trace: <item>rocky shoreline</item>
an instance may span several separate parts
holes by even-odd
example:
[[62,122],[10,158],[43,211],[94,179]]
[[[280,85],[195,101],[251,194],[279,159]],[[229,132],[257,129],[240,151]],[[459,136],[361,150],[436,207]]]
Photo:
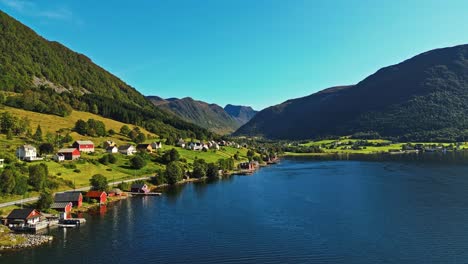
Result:
[[[0,246],[0,251],[1,251],[30,248],[39,246],[50,242],[53,241],[53,236],[42,235],[28,234],[13,234],[13,233],[7,235],[12,243],[12,245],[6,245]],[[13,244],[18,241],[21,241],[24,240],[23,242],[19,242],[18,244]]]

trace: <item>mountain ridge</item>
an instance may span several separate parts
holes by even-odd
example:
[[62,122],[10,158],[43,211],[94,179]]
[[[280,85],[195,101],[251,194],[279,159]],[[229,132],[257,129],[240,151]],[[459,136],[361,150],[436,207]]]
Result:
[[251,109],[251,107],[238,106],[240,116],[232,115],[219,105],[198,100],[196,100],[190,97],[185,97],[180,99],[176,98],[172,98],[164,99],[158,96],[146,96],[156,107],[172,113],[186,121],[196,124],[216,133],[225,134],[233,132],[242,125],[252,118],[248,115],[243,113],[244,109]]
[[355,85],[329,88],[305,97],[288,100],[281,104],[262,110],[250,121],[236,131],[234,135],[258,135],[274,139],[308,139],[324,137],[348,135],[356,133],[377,133],[384,137],[418,140],[430,140],[436,138],[462,138],[467,135],[468,121],[465,117],[468,112],[468,45],[459,45],[452,47],[436,49],[422,53],[397,64],[381,68]]

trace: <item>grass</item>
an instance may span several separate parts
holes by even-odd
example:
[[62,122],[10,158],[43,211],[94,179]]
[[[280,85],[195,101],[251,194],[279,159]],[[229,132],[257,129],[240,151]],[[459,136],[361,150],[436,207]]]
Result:
[[7,226],[0,226],[0,247],[11,247],[24,243],[26,240],[27,239],[18,235],[13,235]]
[[[67,129],[72,129],[75,125],[76,121],[80,119],[87,121],[89,119],[93,119],[101,121],[105,124],[107,130],[112,129],[117,132],[118,132],[123,125],[127,125],[132,130],[135,126],[99,116],[91,113],[78,111],[74,110],[70,115],[66,117],[62,117],[54,115],[44,114],[6,106],[0,109],[0,113],[7,111],[13,115],[21,118],[24,117],[28,117],[31,122],[31,129],[33,129],[33,134],[39,124],[44,134],[47,132],[55,133],[58,130],[62,128]],[[71,136],[75,139],[81,138],[82,136],[73,132]],[[143,133],[148,134],[153,134],[143,128],[140,128]],[[118,140],[118,136],[116,139]]]

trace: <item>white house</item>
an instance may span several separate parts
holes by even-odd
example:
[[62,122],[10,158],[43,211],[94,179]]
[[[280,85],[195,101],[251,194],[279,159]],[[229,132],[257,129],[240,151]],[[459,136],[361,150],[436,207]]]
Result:
[[151,144],[151,148],[152,146],[153,150],[161,149],[162,147],[162,142],[154,142],[152,143]]
[[184,140],[180,138],[177,142],[176,145],[177,146],[182,147],[180,148],[185,148],[186,146],[186,144]]
[[115,146],[110,146],[106,148],[106,152],[109,153],[118,153],[119,151],[119,149],[114,145]]
[[202,144],[198,142],[192,142],[188,144],[187,147],[188,149],[196,151],[197,150],[202,150],[203,148],[203,144]]
[[31,145],[21,145],[16,151],[16,156],[21,160],[31,161],[37,159],[37,151],[35,147]]
[[125,155],[132,155],[136,152],[136,148],[132,145],[125,145],[118,147],[118,152]]
[[62,153],[58,153],[53,156],[53,160],[58,161],[56,162],[60,162],[65,161],[65,157]]

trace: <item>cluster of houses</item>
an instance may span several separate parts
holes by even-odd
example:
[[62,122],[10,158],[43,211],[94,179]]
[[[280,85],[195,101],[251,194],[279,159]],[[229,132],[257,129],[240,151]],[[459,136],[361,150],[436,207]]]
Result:
[[240,144],[233,142],[225,141],[223,140],[218,142],[214,141],[202,142],[196,141],[186,142],[182,139],[179,139],[176,143],[175,145],[179,147],[191,150],[198,151],[213,149],[219,150],[221,146],[229,146],[237,148],[246,147],[248,146],[245,144],[241,146]]
[[[75,160],[80,158],[82,153],[90,153],[95,152],[95,145],[92,141],[88,140],[78,140],[73,143],[71,147],[67,148],[63,148],[57,151],[57,152],[53,157],[54,160],[60,162],[67,160]],[[106,141],[103,143],[103,147],[107,153],[120,153],[126,155],[132,155],[139,151],[152,152],[162,148],[162,142],[154,142],[150,144],[138,144],[136,147],[130,144],[126,145],[118,146],[112,141]],[[16,156],[21,160],[26,161],[36,161],[43,160],[43,158],[38,156],[37,149],[31,145],[27,144],[21,146],[17,148],[16,152]]]
[[155,142],[148,144],[139,144],[136,146],[129,144],[118,146],[117,146],[115,142],[111,141],[105,141],[103,144],[103,148],[105,149],[107,153],[120,153],[126,155],[132,155],[136,153],[138,151],[147,152],[151,153],[158,150],[158,149],[162,149],[162,142]]
[[[89,191],[83,196],[82,192],[74,191],[59,193],[55,193],[54,200],[50,208],[62,213],[65,220],[69,215],[73,208],[81,208],[85,196],[88,200],[93,200],[102,205],[106,204],[108,197],[124,196],[124,192],[117,188],[109,191],[110,192],[91,190]],[[37,230],[36,226],[42,225],[46,228],[45,222],[49,223],[44,214],[33,208],[23,208],[21,209],[14,209],[7,217],[2,220],[4,225],[6,225],[13,229],[23,228],[28,227]],[[136,183],[131,185],[130,192],[135,193],[148,193],[151,191],[145,183]]]

